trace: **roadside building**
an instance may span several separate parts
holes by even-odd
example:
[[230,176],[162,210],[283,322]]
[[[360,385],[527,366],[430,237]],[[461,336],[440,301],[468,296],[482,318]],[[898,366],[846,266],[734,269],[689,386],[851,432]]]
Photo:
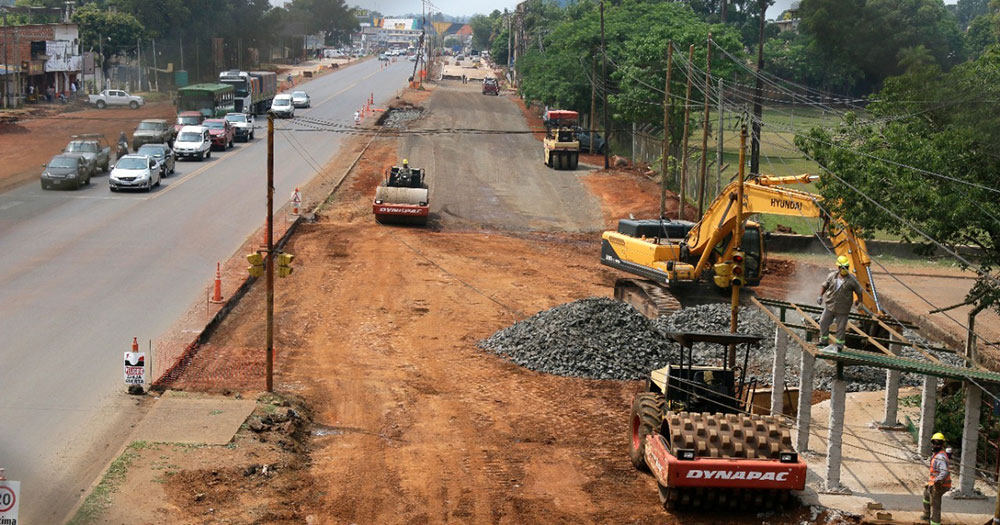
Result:
[[778,27],[780,32],[792,31],[797,32],[800,21],[799,12],[800,2],[793,2],[788,9],[782,13],[774,23]]
[[[51,24],[35,24],[0,27],[0,38],[8,66],[6,69],[15,73],[8,84],[12,95],[22,96],[31,92],[44,94],[51,89],[55,94],[72,92],[69,84],[83,78],[83,57],[80,51],[79,30],[75,23],[53,23]],[[4,78],[11,78],[9,74]]]

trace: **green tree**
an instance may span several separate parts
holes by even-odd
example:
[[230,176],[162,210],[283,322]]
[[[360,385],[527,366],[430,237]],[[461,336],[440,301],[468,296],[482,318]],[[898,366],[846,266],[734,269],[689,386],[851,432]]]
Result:
[[[844,125],[835,129],[812,129],[806,137],[798,137],[795,144],[837,175],[821,177],[819,185],[825,204],[868,231],[880,230],[899,235],[905,239],[926,242],[923,237],[874,203],[881,205],[947,246],[970,245],[981,248],[983,255],[977,262],[985,271],[966,297],[969,304],[1000,311],[1000,288],[988,274],[1000,264],[1000,201],[996,174],[1000,168],[1000,146],[995,139],[1000,130],[1000,118],[990,108],[1000,96],[1000,47],[994,45],[975,61],[967,62],[944,74],[937,66],[919,68],[899,77],[889,78],[868,110],[873,118],[864,122],[849,118]],[[910,165],[923,171],[902,167]]]
[[102,61],[102,69],[106,72],[110,65],[109,60],[111,56],[126,49],[133,50],[137,41],[146,32],[143,26],[131,13],[102,11],[94,4],[89,4],[77,9],[73,14],[72,21],[78,25],[81,42],[84,48],[96,51],[103,50]]
[[485,50],[490,48],[490,39],[493,34],[493,25],[490,19],[486,16],[477,14],[471,17],[469,24],[473,32],[472,39],[472,48],[476,50]]
[[856,86],[864,78],[864,74],[855,63],[848,61],[843,58],[827,59],[813,43],[813,39],[807,35],[788,32],[766,41],[764,50],[765,70],[779,77],[825,91],[837,93],[853,93]]
[[955,16],[960,30],[965,31],[977,17],[987,14],[989,11],[990,0],[958,0],[955,6]]
[[326,32],[328,40],[333,43],[349,41],[350,33],[358,29],[358,22],[343,0],[293,0],[288,7],[291,16],[298,19],[304,23],[307,33],[313,34],[321,31]]
[[989,46],[997,43],[997,36],[994,29],[993,19],[993,15],[985,14],[977,17],[970,23],[965,35],[965,43],[967,52],[971,57],[975,58],[981,55]]
[[923,45],[941,68],[947,69],[964,60],[964,44],[955,18],[940,0],[803,0],[800,10],[802,20],[800,30],[815,40],[809,45],[815,45],[823,56],[829,59],[857,64],[866,77],[859,87],[866,91],[878,87],[886,77],[903,73],[898,57],[900,50]]

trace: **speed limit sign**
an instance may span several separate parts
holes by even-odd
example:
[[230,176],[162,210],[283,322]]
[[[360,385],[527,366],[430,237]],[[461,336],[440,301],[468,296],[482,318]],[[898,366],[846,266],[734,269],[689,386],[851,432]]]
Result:
[[0,523],[9,523],[14,524],[18,523],[19,497],[20,481],[0,480]]

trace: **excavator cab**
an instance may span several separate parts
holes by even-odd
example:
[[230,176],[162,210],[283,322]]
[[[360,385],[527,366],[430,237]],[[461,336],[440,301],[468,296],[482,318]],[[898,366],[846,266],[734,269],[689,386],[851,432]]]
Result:
[[[742,243],[734,249],[742,252],[744,259],[744,278],[746,286],[756,286],[760,284],[766,255],[765,246],[766,233],[762,232],[759,223],[748,221],[745,226]],[[726,248],[731,244],[732,234],[727,234],[723,239],[714,249],[717,263],[724,260]]]

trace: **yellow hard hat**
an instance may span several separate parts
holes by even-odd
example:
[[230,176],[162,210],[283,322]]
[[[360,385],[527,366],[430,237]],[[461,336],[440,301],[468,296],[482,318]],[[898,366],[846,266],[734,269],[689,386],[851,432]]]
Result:
[[849,259],[846,255],[842,255],[837,258],[837,266],[842,267],[849,267],[850,263]]
[[931,441],[946,441],[945,437],[942,433],[938,432],[939,433],[935,433],[931,438]]
[[408,163],[408,159],[403,159],[402,163],[404,164],[402,165],[407,165]]

